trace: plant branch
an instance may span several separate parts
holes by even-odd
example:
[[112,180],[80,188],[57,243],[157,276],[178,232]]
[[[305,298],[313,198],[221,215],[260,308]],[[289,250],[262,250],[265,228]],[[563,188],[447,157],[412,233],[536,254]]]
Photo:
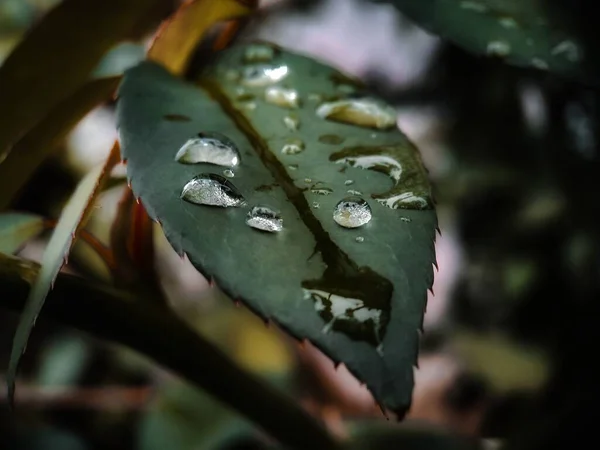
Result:
[[[338,449],[339,445],[318,422],[291,400],[233,363],[224,353],[191,329],[173,313],[144,302],[136,302],[133,297],[109,287],[73,276],[61,274],[56,281],[54,290],[50,292],[42,315],[110,341],[125,345],[144,354],[163,366],[172,370],[248,418],[288,448],[296,449],[317,448],[325,450]],[[0,305],[18,311],[22,310],[30,289],[30,285],[40,268],[35,263],[16,258],[0,255]]]

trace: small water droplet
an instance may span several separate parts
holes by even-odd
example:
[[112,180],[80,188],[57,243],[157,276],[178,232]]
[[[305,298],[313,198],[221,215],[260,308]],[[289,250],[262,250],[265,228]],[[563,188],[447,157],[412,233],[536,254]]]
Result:
[[533,58],[531,61],[531,65],[536,68],[539,69],[544,70],[548,70],[549,67],[547,62],[539,58]]
[[310,178],[304,178],[304,182],[308,184],[312,183],[312,179]]
[[362,196],[362,193],[359,191],[358,190],[354,190],[350,189],[351,190],[347,190],[347,194],[348,193],[355,196]]
[[246,219],[246,224],[258,230],[270,232],[280,232],[283,228],[283,220],[279,214],[270,208],[265,206],[254,206],[248,213]]
[[482,13],[486,12],[488,9],[486,5],[479,2],[473,1],[460,1],[460,6],[462,9],[469,10],[477,12]]
[[334,191],[330,188],[326,187],[314,187],[309,191],[314,194],[326,196],[324,195],[329,195]]
[[285,143],[281,149],[281,153],[287,155],[295,155],[300,153],[304,150],[305,146],[304,142],[300,139],[291,139]]
[[359,197],[348,197],[341,200],[336,206],[333,213],[333,218],[336,223],[346,228],[356,228],[364,225],[370,221],[372,217],[371,208],[365,200]]
[[511,49],[510,45],[504,41],[492,41],[487,44],[486,53],[491,56],[495,56],[504,57],[510,53]]
[[561,42],[557,45],[551,51],[552,55],[564,55],[566,59],[572,62],[578,62],[581,58],[581,49],[574,41],[566,40]]
[[300,167],[296,164],[290,164],[292,165],[288,165],[288,169],[293,170],[298,170],[298,167]]
[[223,175],[226,177],[231,178],[233,178],[235,175],[233,171],[229,169],[227,169],[223,171]]
[[347,186],[351,185],[355,182],[353,180],[349,179],[347,180],[345,180],[344,184]]
[[269,86],[265,91],[264,97],[266,102],[272,104],[282,107],[289,108],[298,108],[299,104],[299,95],[297,91],[293,89],[284,88],[280,86]]
[[364,242],[364,237],[362,236],[357,236],[355,239],[356,242],[360,243]]
[[380,129],[389,129],[397,126],[397,114],[395,109],[379,100],[371,98],[359,98],[357,99],[349,99],[323,103],[317,108],[316,113],[319,117],[329,120],[365,127]]
[[195,177],[186,184],[181,193],[181,198],[191,203],[203,205],[223,207],[237,207],[242,206],[245,202],[243,197],[232,183],[228,180],[220,175],[211,173],[204,173]]
[[499,19],[499,21],[500,25],[505,28],[509,29],[513,29],[518,28],[518,24],[516,20],[511,17],[503,17]]
[[344,138],[340,136],[333,134],[325,134],[319,136],[318,141],[325,144],[332,145],[337,145],[341,144],[344,140]]
[[175,161],[185,164],[192,164],[205,163],[231,167],[237,166],[240,161],[240,155],[236,145],[227,137],[219,133],[209,132],[211,133],[200,133],[197,137],[190,139],[180,148],[175,157]]
[[244,54],[244,61],[256,63],[257,62],[270,62],[274,58],[275,54],[275,49],[271,46],[263,44],[251,44],[246,47]]
[[277,83],[287,77],[289,72],[287,65],[278,65],[258,64],[245,67],[243,71],[242,79],[241,81],[243,85],[251,87],[261,87]]
[[313,208],[318,209],[320,208],[320,203],[316,202],[313,202],[312,205]]
[[288,130],[292,131],[296,131],[298,130],[300,125],[300,121],[298,117],[294,115],[288,115],[283,117],[283,120],[284,124]]
[[411,222],[411,219],[406,217],[401,217],[400,220],[404,222],[409,223]]

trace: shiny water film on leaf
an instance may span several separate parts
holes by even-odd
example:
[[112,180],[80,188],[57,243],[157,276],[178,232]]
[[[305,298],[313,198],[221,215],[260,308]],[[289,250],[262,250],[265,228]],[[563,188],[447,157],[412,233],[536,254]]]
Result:
[[229,139],[219,133],[211,132],[206,133],[199,133],[198,136],[187,140],[179,150],[175,156],[175,160],[181,163],[188,164],[208,163],[228,167],[234,167],[238,165],[240,160],[239,152],[235,144]]
[[[381,405],[403,414],[412,396],[413,371],[427,293],[433,281],[434,239],[437,221],[434,209],[405,201],[400,212],[395,197],[411,192],[428,200],[427,176],[417,151],[396,126],[395,113],[385,102],[368,94],[354,80],[314,60],[265,43],[251,43],[224,50],[213,65],[203,69],[193,84],[177,79],[153,63],[144,63],[126,72],[117,109],[121,143],[133,189],[152,217],[159,220],[170,243],[204,274],[211,277],[225,293],[246,303],[255,313],[272,320],[298,338],[307,338],[335,361],[343,361],[352,373],[365,383]],[[228,179],[208,161],[181,165],[172,158],[185,141],[199,133],[216,132],[235,143],[240,155],[234,178]],[[267,99],[267,92],[293,90],[298,101],[293,111]],[[348,102],[350,115],[317,114],[317,109],[331,98]],[[352,110],[358,98],[339,85],[348,85],[380,109]],[[336,206],[348,196],[348,185],[362,196],[336,215]],[[165,121],[163,116],[175,112],[191,120],[175,122]],[[262,49],[256,57],[255,45],[271,47],[273,52]],[[410,224],[399,221],[401,215],[411,218]]]

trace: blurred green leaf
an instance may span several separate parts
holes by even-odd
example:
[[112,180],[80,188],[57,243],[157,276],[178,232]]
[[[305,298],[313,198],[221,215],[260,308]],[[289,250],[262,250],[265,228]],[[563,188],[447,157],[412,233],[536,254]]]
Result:
[[17,142],[4,161],[0,162],[0,210],[4,209],[9,206],[14,197],[30,178],[41,164],[56,148],[76,124],[90,111],[101,102],[109,100],[119,83],[120,77],[112,77],[91,81],[87,83],[53,109],[46,117]]
[[44,228],[44,221],[42,217],[33,214],[11,212],[0,214],[0,253],[12,254],[19,250],[25,243],[42,232]]
[[30,334],[48,293],[68,255],[72,244],[78,232],[84,225],[90,213],[92,205],[100,192],[112,169],[118,162],[118,149],[116,145],[111,152],[105,164],[88,173],[79,184],[63,210],[59,220],[44,252],[41,270],[34,282],[28,297],[25,308],[19,322],[13,341],[7,378],[9,401],[12,402],[14,395],[15,381],[19,363],[22,355],[25,351]]
[[552,71],[566,76],[588,81],[599,82],[600,74],[594,71],[589,63],[593,55],[584,55],[584,45],[564,14],[551,8],[551,2],[543,1],[503,0],[371,0],[380,3],[391,3],[418,24],[438,35],[449,40],[471,52],[498,57],[513,65]]
[[[175,250],[186,255],[208,277],[212,277],[231,298],[244,300],[255,313],[275,321],[297,338],[308,338],[336,361],[343,361],[356,376],[366,383],[380,403],[402,414],[410,403],[418,342],[427,293],[433,281],[434,238],[437,222],[430,198],[428,180],[417,150],[396,127],[395,111],[379,100],[359,101],[354,97],[368,97],[359,83],[313,60],[279,49],[254,44],[225,51],[216,66],[200,78],[201,89],[178,80],[156,64],[145,63],[127,72],[119,92],[118,118],[122,148],[134,193],[140,197],[150,216],[158,220]],[[241,162],[226,181],[227,168],[208,164],[180,164],[174,157],[185,142],[207,131],[224,134],[239,151]],[[203,172],[245,198],[245,203],[225,209],[188,203],[180,198],[185,184]],[[371,206],[373,219],[360,228],[343,228],[334,221],[333,213],[339,201],[351,195],[362,195]],[[261,204],[278,211],[283,219],[283,231],[275,234],[258,231],[245,224],[251,208]],[[265,84],[281,94],[281,87],[296,89],[300,107],[285,108],[281,96],[265,102]],[[344,100],[349,108],[335,113],[335,121],[322,119],[314,110],[327,100]],[[271,59],[268,71],[246,63],[246,59]],[[268,78],[283,75],[279,84]],[[234,204],[240,197],[229,197]]]
[[64,0],[44,16],[19,44],[0,67],[0,123],[0,160],[21,136],[51,111],[56,104],[71,95],[84,84],[105,53],[112,47],[127,36],[128,32],[144,18],[157,0],[90,0],[83,2],[79,0]]

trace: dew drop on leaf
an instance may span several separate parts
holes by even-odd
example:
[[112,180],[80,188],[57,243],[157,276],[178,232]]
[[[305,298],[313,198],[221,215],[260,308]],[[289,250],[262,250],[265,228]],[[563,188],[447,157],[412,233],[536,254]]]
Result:
[[211,133],[201,133],[197,136],[186,141],[176,154],[175,160],[183,164],[191,164],[206,163],[229,167],[234,167],[238,165],[240,161],[240,154],[236,145],[227,137],[219,133],[209,132]]
[[349,179],[347,180],[345,180],[344,184],[347,186],[351,185],[355,182],[353,180]]
[[294,115],[287,115],[283,117],[283,122],[287,129],[291,131],[296,131],[299,129],[300,125],[300,121],[298,117]]
[[220,175],[212,173],[205,173],[197,176],[190,180],[183,188],[181,194],[181,198],[186,201],[192,203],[202,205],[224,207],[238,207],[245,204],[244,198],[235,186],[228,180]]
[[227,169],[223,171],[223,174],[225,177],[232,178],[236,175],[235,174],[232,170],[228,169]]
[[248,213],[246,219],[246,224],[253,228],[263,231],[270,232],[278,232],[283,230],[283,220],[279,214],[271,208],[264,206],[254,206]]
[[244,55],[244,61],[248,63],[269,62],[274,58],[275,54],[275,49],[271,46],[263,44],[252,44],[247,46]]
[[295,155],[300,153],[304,150],[305,146],[304,142],[300,139],[291,139],[285,143],[281,149],[281,153],[287,155]]
[[354,196],[361,196],[363,195],[360,191],[351,189],[346,191],[348,192],[347,193]]
[[313,201],[312,206],[315,209],[319,209],[320,207],[320,203],[316,202],[314,202]]
[[278,106],[286,108],[298,108],[299,104],[299,95],[297,91],[293,89],[290,89],[279,86],[269,86],[265,91],[264,98],[266,102]]
[[324,195],[329,195],[334,192],[333,191],[331,188],[325,187],[314,187],[310,189],[310,192],[314,194],[321,195],[326,196]]
[[289,71],[286,65],[255,64],[244,68],[241,81],[243,85],[251,87],[262,87],[277,83],[287,77]]
[[328,120],[377,129],[389,129],[397,127],[397,114],[395,109],[379,100],[367,97],[367,98],[348,99],[323,103],[316,109],[316,114],[320,117]]
[[335,207],[333,213],[333,220],[339,225],[346,228],[356,228],[366,224],[372,219],[372,213],[369,204],[362,198],[353,196],[342,199]]
[[486,49],[486,53],[491,56],[497,56],[502,57],[506,56],[510,53],[511,49],[510,45],[506,42],[502,41],[492,41],[488,43]]

